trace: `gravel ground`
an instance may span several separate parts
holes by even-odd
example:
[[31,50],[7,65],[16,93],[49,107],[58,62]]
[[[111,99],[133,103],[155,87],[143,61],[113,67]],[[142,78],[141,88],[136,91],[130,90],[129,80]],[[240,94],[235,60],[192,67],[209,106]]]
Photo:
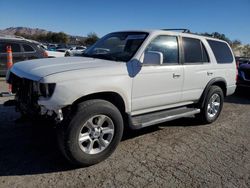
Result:
[[[29,122],[22,122],[15,121],[20,116],[15,111],[13,107],[4,107],[3,103],[10,98],[0,98],[0,187],[231,187],[250,187],[250,94],[242,93],[227,98],[221,116],[215,123],[208,125],[201,125],[192,118],[186,118],[162,124],[138,131],[131,131],[126,134],[114,154],[106,160],[96,165],[86,168],[75,168],[68,164],[57,149],[54,126],[38,124],[36,125]],[[0,81],[0,92],[7,88],[3,81]]]

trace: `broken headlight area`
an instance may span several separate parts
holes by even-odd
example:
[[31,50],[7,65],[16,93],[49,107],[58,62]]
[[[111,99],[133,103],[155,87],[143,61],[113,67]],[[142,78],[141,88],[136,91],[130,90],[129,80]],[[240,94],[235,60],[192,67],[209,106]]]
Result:
[[44,100],[48,100],[53,94],[55,90],[56,84],[54,83],[43,83],[36,81],[24,78],[19,77],[16,75],[12,73],[10,73],[8,81],[12,84],[12,91],[16,94],[15,97],[15,103],[17,111],[21,112],[21,113],[26,115],[29,117],[35,117],[38,115],[42,115],[44,116],[53,118],[57,120],[62,120],[62,114],[58,108],[48,108],[46,109],[43,104],[39,104],[39,101]]
[[33,88],[36,89],[37,89],[39,94],[39,96],[41,96],[45,98],[51,97],[53,95],[56,85],[55,83],[41,83],[37,84],[34,85],[37,85]]

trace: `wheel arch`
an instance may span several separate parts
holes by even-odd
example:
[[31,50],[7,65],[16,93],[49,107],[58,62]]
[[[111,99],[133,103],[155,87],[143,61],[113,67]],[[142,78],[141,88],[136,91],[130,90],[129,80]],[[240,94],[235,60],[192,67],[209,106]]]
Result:
[[213,78],[213,79],[209,81],[204,90],[198,103],[201,107],[203,107],[205,103],[205,100],[209,91],[210,87],[214,85],[219,86],[222,90],[225,98],[227,91],[227,84],[225,79],[221,77],[216,77],[218,78]]
[[93,99],[100,99],[105,100],[111,103],[117,107],[123,116],[126,114],[127,106],[126,107],[126,102],[120,94],[116,92],[110,91],[104,91],[106,92],[101,92],[89,94],[81,97],[76,100],[72,103],[72,108],[73,108],[78,104],[84,101],[85,101]]

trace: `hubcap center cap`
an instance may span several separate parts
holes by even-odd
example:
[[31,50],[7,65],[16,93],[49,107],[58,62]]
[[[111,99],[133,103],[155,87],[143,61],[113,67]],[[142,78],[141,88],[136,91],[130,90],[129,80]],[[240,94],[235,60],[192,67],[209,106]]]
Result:
[[101,131],[99,128],[94,128],[93,133],[92,131],[92,135],[95,139],[96,138],[100,137]]

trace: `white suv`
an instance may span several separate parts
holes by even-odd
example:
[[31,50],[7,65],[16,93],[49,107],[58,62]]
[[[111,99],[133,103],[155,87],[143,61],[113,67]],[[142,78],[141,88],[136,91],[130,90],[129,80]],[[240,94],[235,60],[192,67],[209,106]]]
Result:
[[47,117],[52,117],[57,121],[59,129],[59,141],[61,149],[68,160],[75,164],[86,166],[97,163],[105,159],[114,151],[121,139],[124,127],[136,129],[175,119],[194,115],[205,123],[211,123],[217,119],[222,109],[224,97],[234,93],[236,86],[236,78],[237,74],[235,60],[228,44],[223,41],[198,35],[161,30],[151,31],[127,31],[111,33],[103,37],[94,45],[86,50],[82,57],[75,57],[33,60],[15,64],[8,75],[8,82],[13,85],[13,91],[16,95],[16,106],[24,114],[28,114],[33,117],[38,114]]

